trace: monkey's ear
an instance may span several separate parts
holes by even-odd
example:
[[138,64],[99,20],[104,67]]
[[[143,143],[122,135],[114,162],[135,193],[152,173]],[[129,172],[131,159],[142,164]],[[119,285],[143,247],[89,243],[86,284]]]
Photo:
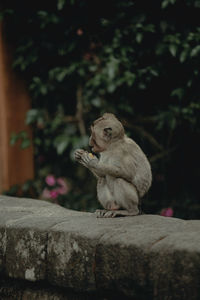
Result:
[[111,138],[112,134],[112,128],[110,127],[106,127],[108,128],[104,128],[104,136],[109,139]]

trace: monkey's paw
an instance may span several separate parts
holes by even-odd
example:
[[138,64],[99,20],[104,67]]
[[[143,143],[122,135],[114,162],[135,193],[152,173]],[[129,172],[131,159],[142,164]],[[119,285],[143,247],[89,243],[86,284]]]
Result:
[[91,167],[95,167],[98,162],[98,158],[94,155],[92,153],[88,153],[88,152],[82,149],[77,149],[75,152],[74,157],[75,155],[75,160],[76,160],[80,163],[86,167],[90,168]]
[[136,216],[140,213],[137,211],[135,211],[129,212],[125,210],[96,210],[95,213],[97,216],[97,218],[112,218],[119,217],[132,216]]
[[116,211],[112,210],[99,210],[101,209],[97,210],[96,209],[95,213],[98,219],[99,218],[112,218],[117,216],[116,213]]
[[75,149],[74,156],[74,157],[76,161],[80,161],[82,156],[84,152],[87,152],[85,150],[81,149],[77,149],[76,151]]

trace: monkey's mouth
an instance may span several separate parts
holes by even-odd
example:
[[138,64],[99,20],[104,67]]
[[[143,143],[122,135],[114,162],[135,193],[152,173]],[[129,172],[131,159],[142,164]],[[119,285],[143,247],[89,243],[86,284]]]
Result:
[[92,151],[95,152],[101,152],[104,150],[96,143],[95,139],[92,138],[90,144],[91,148],[92,146]]

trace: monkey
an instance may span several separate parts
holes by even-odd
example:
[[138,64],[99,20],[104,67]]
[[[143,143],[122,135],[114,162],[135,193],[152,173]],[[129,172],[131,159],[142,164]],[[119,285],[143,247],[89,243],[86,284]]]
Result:
[[139,200],[146,194],[150,187],[152,182],[152,175],[150,163],[142,150],[137,143],[126,135],[122,123],[118,120],[114,114],[106,113],[103,116],[94,121],[91,127],[91,135],[89,139],[89,146],[92,148],[92,152],[99,155],[99,159],[97,156],[82,149],[77,149],[74,154],[75,160],[90,170],[97,179],[97,197],[104,209],[96,210],[97,217],[103,217],[107,218],[111,217],[128,216],[135,216],[139,214]]

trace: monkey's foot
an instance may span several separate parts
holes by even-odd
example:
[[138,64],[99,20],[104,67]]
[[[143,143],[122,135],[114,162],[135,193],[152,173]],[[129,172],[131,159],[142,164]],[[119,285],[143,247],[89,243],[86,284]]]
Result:
[[139,215],[139,210],[135,211],[137,210],[132,211],[120,210],[96,210],[95,212],[97,216],[97,218],[112,218],[117,217],[134,216]]

